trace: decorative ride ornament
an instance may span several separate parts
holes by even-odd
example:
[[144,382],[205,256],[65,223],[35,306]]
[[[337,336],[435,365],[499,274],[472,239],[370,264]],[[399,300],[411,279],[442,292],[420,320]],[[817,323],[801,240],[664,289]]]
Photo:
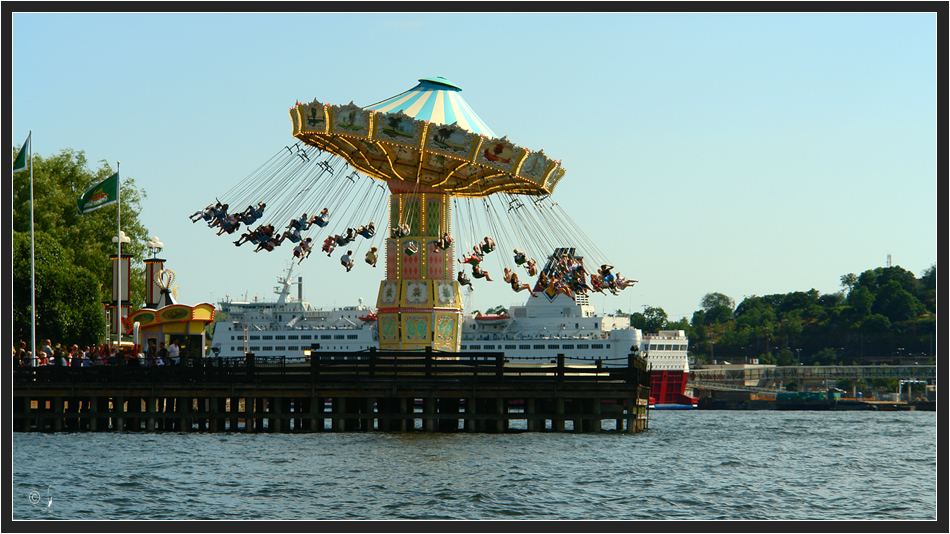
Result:
[[175,272],[169,269],[162,269],[157,272],[155,276],[155,281],[163,290],[171,287],[174,282],[175,278]]

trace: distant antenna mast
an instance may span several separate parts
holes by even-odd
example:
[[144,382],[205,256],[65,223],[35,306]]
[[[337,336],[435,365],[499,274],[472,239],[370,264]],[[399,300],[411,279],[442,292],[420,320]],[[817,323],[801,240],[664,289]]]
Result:
[[887,255],[887,267],[890,268],[892,267],[892,262],[891,255],[889,252]]

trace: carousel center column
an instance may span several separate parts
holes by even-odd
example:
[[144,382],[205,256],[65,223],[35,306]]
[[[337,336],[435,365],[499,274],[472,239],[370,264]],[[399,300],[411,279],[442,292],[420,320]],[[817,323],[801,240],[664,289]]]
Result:
[[[423,350],[430,348],[435,351],[459,352],[462,317],[462,304],[460,288],[455,278],[453,245],[441,250],[436,241],[445,233],[451,234],[451,197],[444,192],[424,186],[390,179],[390,220],[386,250],[386,279],[381,282],[377,303],[380,350]],[[405,225],[409,228],[407,233],[392,234],[392,229]]]

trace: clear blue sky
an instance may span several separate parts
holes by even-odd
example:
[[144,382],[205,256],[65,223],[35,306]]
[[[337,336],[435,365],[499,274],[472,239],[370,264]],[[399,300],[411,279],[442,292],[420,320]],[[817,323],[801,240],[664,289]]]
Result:
[[[887,258],[917,275],[936,262],[936,16],[932,14],[587,14],[501,13],[479,14],[397,13],[373,14],[38,14],[13,13],[8,83],[12,90],[11,142],[18,146],[32,129],[34,152],[49,157],[67,147],[84,151],[94,170],[104,159],[147,193],[141,220],[165,245],[166,266],[176,272],[181,302],[192,304],[245,294],[268,299],[291,254],[290,246],[255,255],[187,217],[233,187],[293,139],[287,110],[298,100],[368,105],[413,87],[421,77],[443,76],[461,87],[466,101],[496,133],[561,161],[568,172],[552,196],[620,271],[641,282],[617,296],[593,298],[598,310],[642,311],[644,306],[661,306],[672,319],[691,316],[707,292],[722,292],[739,302],[747,296],[815,289],[824,294],[840,290],[840,275],[884,266]],[[320,306],[374,303],[384,270],[360,264],[348,275],[336,260],[315,254],[294,271],[304,276],[304,297]],[[479,309],[524,300],[500,282],[477,283],[472,305]]]

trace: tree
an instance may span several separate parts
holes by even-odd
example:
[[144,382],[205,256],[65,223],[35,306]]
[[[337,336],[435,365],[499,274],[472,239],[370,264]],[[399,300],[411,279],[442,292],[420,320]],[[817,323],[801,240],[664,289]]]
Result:
[[653,333],[665,329],[668,322],[668,318],[666,313],[661,307],[646,307],[643,314],[645,320],[644,329],[645,331]]
[[837,352],[831,348],[824,348],[813,355],[813,365],[836,365],[839,358]]
[[695,327],[701,326],[705,324],[705,317],[706,313],[702,310],[698,310],[693,313],[693,315],[691,320],[691,324]]
[[688,337],[691,333],[691,329],[688,321],[684,317],[677,321],[668,321],[665,326],[665,329],[670,330],[683,330]]
[[[47,338],[60,342],[90,345],[101,340],[106,330],[104,312],[99,296],[101,284],[90,271],[73,263],[71,251],[63,251],[53,238],[44,232],[35,235],[36,327],[37,341]],[[30,291],[30,235],[16,232],[13,237],[13,330],[20,339],[28,341],[31,326]]]
[[871,314],[871,307],[874,301],[874,296],[868,288],[861,286],[849,292],[847,299],[848,303],[856,314],[858,318],[866,317]]
[[630,315],[630,323],[632,327],[646,332],[646,319],[643,313],[639,312],[635,312]]
[[847,288],[849,294],[858,282],[858,276],[853,273],[849,273],[840,277],[841,283],[842,286]]
[[909,320],[916,317],[922,313],[924,309],[919,300],[909,292],[905,290],[897,280],[890,280],[880,288],[871,307],[872,313],[884,315],[892,322]]
[[868,317],[862,321],[859,328],[862,332],[869,333],[883,333],[888,331],[890,327],[890,322],[888,318],[880,314],[876,314]]
[[867,287],[874,295],[889,282],[894,281],[898,283],[900,287],[912,295],[916,297],[918,293],[918,285],[916,277],[910,272],[898,266],[884,268],[880,267],[866,271],[861,274],[858,279],[858,286],[862,286]]
[[704,312],[704,324],[720,323],[725,322],[732,318],[733,312],[735,307],[735,303],[733,299],[721,293],[715,292],[711,293],[707,293],[700,302],[701,307]]
[[794,354],[788,349],[783,349],[777,352],[776,359],[776,364],[780,366],[794,366],[797,364],[797,360]]
[[935,312],[936,282],[936,268],[935,264],[930,267],[921,273],[920,282],[920,294],[919,298],[925,306],[925,308],[929,311]]
[[[92,343],[99,340],[104,332],[102,301],[111,300],[112,265],[109,256],[116,254],[116,245],[112,240],[117,231],[117,204],[111,205],[84,215],[79,214],[76,202],[81,193],[115,173],[105,161],[96,172],[89,171],[83,151],[64,149],[60,154],[46,158],[33,154],[34,230],[36,245],[36,308],[37,335],[78,343]],[[14,294],[13,304],[15,330],[30,324],[30,173],[22,172],[13,176]],[[123,178],[121,191],[122,229],[131,239],[131,243],[123,246],[123,253],[133,255],[131,303],[144,301],[145,288],[143,259],[148,232],[138,219],[145,193],[136,188],[133,178]]]

